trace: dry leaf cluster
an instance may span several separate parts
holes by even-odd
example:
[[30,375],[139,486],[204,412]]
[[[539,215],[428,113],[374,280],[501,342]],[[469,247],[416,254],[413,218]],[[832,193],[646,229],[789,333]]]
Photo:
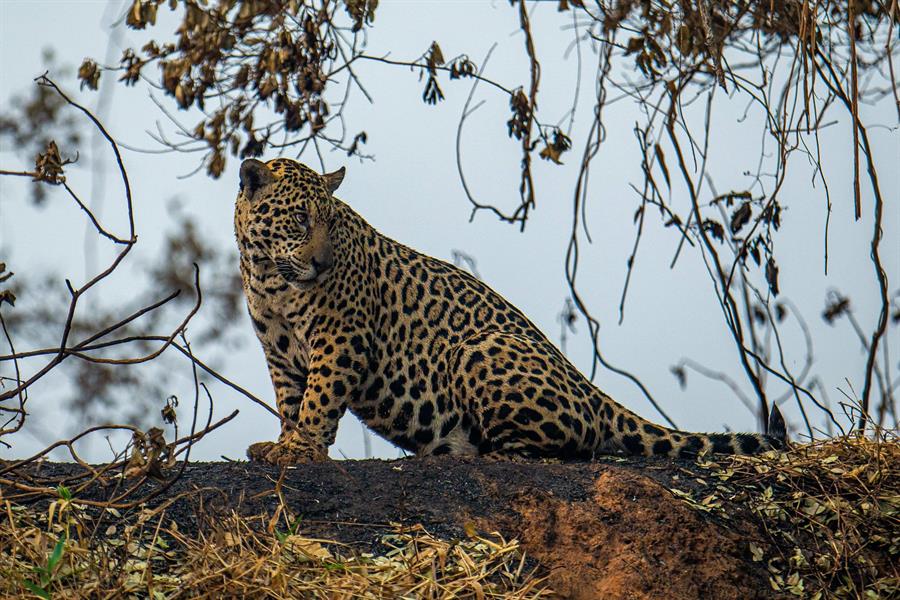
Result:
[[701,463],[711,474],[702,484],[712,483],[713,487],[699,493],[680,490],[671,490],[693,507],[731,521],[742,518],[741,508],[747,509],[759,535],[748,539],[748,548],[753,561],[765,563],[773,590],[804,598],[888,598],[900,595],[900,444],[895,433],[881,431],[876,438],[851,435],[794,447],[789,451]]

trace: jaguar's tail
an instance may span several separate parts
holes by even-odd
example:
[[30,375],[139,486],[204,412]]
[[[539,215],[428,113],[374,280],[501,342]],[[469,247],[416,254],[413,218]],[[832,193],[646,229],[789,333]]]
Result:
[[606,442],[607,445],[633,455],[661,455],[677,457],[692,457],[708,453],[735,454],[747,455],[786,447],[788,442],[785,422],[777,406],[773,405],[770,414],[766,434],[734,433],[692,433],[658,426],[628,411],[616,418],[616,422],[612,428],[612,438]]

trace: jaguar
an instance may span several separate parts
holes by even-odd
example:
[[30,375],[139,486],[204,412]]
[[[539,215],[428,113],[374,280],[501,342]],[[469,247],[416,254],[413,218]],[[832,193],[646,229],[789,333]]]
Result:
[[418,252],[380,233],[334,194],[345,177],[344,168],[324,175],[292,159],[279,158],[265,162],[249,158],[242,163],[234,223],[243,286],[251,319],[265,355],[282,424],[278,440],[255,443],[247,451],[249,459],[281,466],[325,460],[346,409],[392,443],[414,455],[485,455],[501,458],[538,458],[583,459],[606,453],[695,457],[709,452],[749,454],[786,446],[786,423],[773,405],[766,434],[734,433],[691,433],[660,426],[637,415],[595,387],[520,310],[480,280],[449,263]]

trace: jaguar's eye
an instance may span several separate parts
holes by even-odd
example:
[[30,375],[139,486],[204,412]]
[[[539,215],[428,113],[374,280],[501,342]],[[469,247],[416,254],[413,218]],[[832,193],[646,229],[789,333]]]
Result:
[[308,225],[309,219],[308,213],[305,211],[298,211],[293,214],[294,221],[295,219],[296,224],[302,227],[306,227]]

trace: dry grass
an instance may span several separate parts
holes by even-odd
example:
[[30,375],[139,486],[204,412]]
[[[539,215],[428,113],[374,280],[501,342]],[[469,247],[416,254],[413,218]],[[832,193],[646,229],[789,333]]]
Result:
[[507,541],[496,534],[452,542],[436,538],[420,527],[396,528],[382,539],[383,552],[377,555],[361,553],[334,541],[310,538],[301,534],[297,522],[281,531],[264,517],[246,518],[233,514],[202,536],[184,536],[162,511],[145,511],[132,525],[122,526],[120,516],[114,510],[103,519],[64,497],[64,492],[44,513],[6,502],[0,530],[0,597],[88,598],[123,597],[164,599],[187,598],[506,598],[524,599],[552,597],[545,581],[526,566],[524,554],[515,541]]
[[748,507],[759,530],[758,539],[747,541],[753,560],[765,563],[773,590],[807,598],[900,598],[900,446],[895,433],[881,432],[875,439],[854,435],[793,447],[790,451],[746,457],[735,457],[703,464],[711,469],[718,481],[716,492],[698,500],[688,500],[704,510],[734,513],[724,508],[723,501],[736,501]]

